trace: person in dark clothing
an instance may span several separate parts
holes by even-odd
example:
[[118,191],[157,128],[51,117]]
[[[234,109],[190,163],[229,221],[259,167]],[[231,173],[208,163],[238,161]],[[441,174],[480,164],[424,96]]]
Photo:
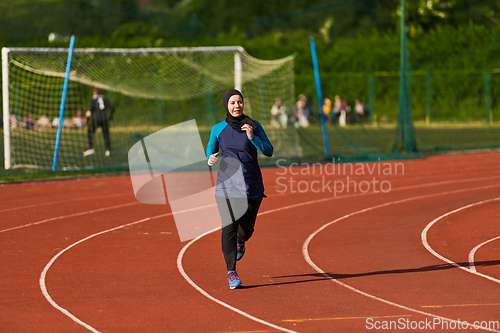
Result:
[[93,96],[90,101],[90,106],[86,114],[88,129],[87,133],[89,149],[84,152],[84,156],[88,156],[94,154],[93,144],[94,134],[98,127],[101,127],[103,134],[106,149],[105,156],[110,156],[111,146],[110,141],[108,121],[112,120],[114,115],[115,107],[105,96],[100,93],[100,89],[96,87],[93,92]]
[[[212,166],[220,162],[220,169],[218,173],[215,195],[222,222],[222,249],[228,272],[229,285],[232,290],[243,285],[236,272],[236,262],[242,258],[245,252],[245,242],[252,236],[256,219],[262,200],[265,196],[262,176],[257,157],[258,151],[266,156],[271,157],[273,153],[273,147],[260,123],[243,114],[244,106],[243,96],[238,90],[229,89],[224,96],[223,101],[227,116],[225,120],[213,126],[207,147],[206,154],[208,166]],[[219,147],[222,153],[219,160]]]

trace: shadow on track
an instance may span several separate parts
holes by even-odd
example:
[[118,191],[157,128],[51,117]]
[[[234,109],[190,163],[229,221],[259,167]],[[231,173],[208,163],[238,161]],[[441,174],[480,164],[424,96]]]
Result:
[[[388,270],[360,273],[350,274],[332,273],[327,272],[328,277],[320,273],[316,273],[295,275],[289,275],[272,277],[273,279],[290,278],[304,278],[308,277],[309,279],[280,282],[265,284],[244,286],[244,289],[248,289],[262,287],[293,284],[311,282],[329,280],[337,280],[361,277],[381,275],[392,274],[401,274],[437,271],[449,269],[457,269],[459,268],[451,264],[440,264],[438,265],[425,266],[420,268],[400,269]],[[500,265],[500,260],[495,260],[491,261],[484,261],[476,262],[472,265],[467,262],[459,262],[458,265],[465,267],[469,267],[473,266],[478,267],[484,267]]]

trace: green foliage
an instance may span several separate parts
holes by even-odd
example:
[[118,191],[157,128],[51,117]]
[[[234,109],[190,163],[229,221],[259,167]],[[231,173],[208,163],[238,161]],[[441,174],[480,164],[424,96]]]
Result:
[[149,26],[141,22],[130,22],[122,25],[112,33],[111,38],[119,38],[126,39],[133,38],[139,35],[141,35],[146,38],[158,38],[162,37],[158,30],[158,27],[153,26]]
[[[315,37],[324,96],[332,98],[338,93],[352,106],[356,97],[367,103],[372,96],[372,115],[375,123],[366,127],[354,125],[343,128],[328,128],[332,149],[346,156],[359,156],[358,146],[374,153],[388,153],[392,147],[395,129],[393,125],[398,116],[400,47],[399,40],[400,0],[275,0],[255,0],[236,3],[225,0],[0,0],[0,46],[67,47],[70,34],[76,34],[76,47],[112,48],[242,45],[251,56],[263,59],[275,59],[295,54],[295,94],[305,93],[315,111],[319,106],[316,95],[308,38]],[[500,119],[500,82],[498,49],[500,45],[500,0],[409,0],[406,14],[410,63],[413,72],[410,83],[412,117],[420,124],[416,128],[419,149],[430,151],[436,148],[436,142],[442,142],[440,149],[462,149],[475,140],[477,147],[497,147],[498,123],[485,128],[487,86],[485,72],[491,73],[492,120]],[[171,104],[154,101],[135,102],[124,96],[116,96],[114,101],[122,116],[115,119],[113,141],[122,143],[114,157],[124,160],[128,145],[138,140],[134,135],[146,135],[160,126],[197,117],[209,124],[224,113],[212,102],[221,98],[192,100],[189,104]],[[320,130],[314,125],[299,131],[302,146],[321,157],[322,152]],[[455,121],[476,121],[480,123],[478,128],[439,127],[422,125],[432,117],[434,122]],[[79,150],[85,149],[85,131],[73,131],[64,134],[82,144]],[[194,114],[188,110],[214,109],[212,113]],[[50,43],[47,38],[51,32],[60,36]],[[374,78],[374,86],[370,86],[369,74]],[[46,154],[49,165],[51,155]]]
[[[352,101],[357,95],[367,99],[368,94],[365,73],[392,72],[399,70],[398,0],[315,1],[311,3],[304,0],[282,1],[254,1],[235,6],[229,1],[187,0],[178,1],[140,0],[59,1],[1,0],[0,43],[11,46],[20,43],[24,46],[43,47],[67,47],[67,40],[47,41],[47,32],[57,32],[61,35],[77,33],[76,47],[164,47],[242,45],[252,56],[262,59],[275,59],[295,54],[296,94],[304,93],[314,100],[312,64],[308,40],[309,36],[315,37],[320,71],[325,93],[332,96],[338,92]],[[424,71],[449,70],[491,70],[500,67],[498,48],[500,44],[500,30],[496,23],[499,4],[493,0],[472,1],[421,0],[408,2],[409,52],[411,69]],[[475,86],[484,82],[464,75],[464,80],[458,80],[463,85],[456,88],[457,74],[441,74],[435,77],[434,90],[438,105],[451,106],[463,96],[476,92],[482,97],[485,93]],[[387,117],[392,118],[394,114],[393,107],[398,91],[395,78],[378,75],[376,82],[377,109],[379,104],[387,105]],[[423,86],[416,76],[412,84],[420,101],[425,96]],[[420,118],[425,115],[423,104],[414,101],[414,113]],[[337,74],[358,73],[349,78],[338,79]]]
[[[371,34],[376,31],[381,34],[392,34],[398,31],[399,14],[399,0],[316,0],[312,1],[300,0],[280,0],[272,1],[264,0],[244,1],[235,5],[234,1],[224,0],[55,0],[48,1],[31,0],[0,0],[0,40],[11,45],[46,38],[51,31],[63,36],[75,34],[79,37],[99,35],[109,37],[117,31],[123,31],[129,23],[138,22],[150,27],[155,27],[163,39],[171,38],[182,41],[197,39],[202,35],[220,38],[242,34],[248,38],[257,38],[278,32],[285,33],[304,30],[310,33],[318,33],[322,31],[325,38],[335,42],[337,38]],[[417,37],[436,31],[448,26],[456,27],[470,23],[491,27],[499,24],[500,3],[495,0],[414,0],[408,2],[407,20],[410,36]],[[140,37],[143,29],[137,29],[135,37]]]
[[[308,39],[311,35],[315,37],[324,96],[331,98],[338,94],[342,96],[352,105],[358,96],[367,103],[369,97],[367,73],[375,74],[375,105],[377,120],[395,121],[398,108],[397,103],[399,96],[397,72],[399,68],[399,37],[394,33],[383,34],[378,32],[354,37],[338,37],[330,42],[324,40],[322,34],[301,30],[289,32],[274,32],[258,38],[248,38],[235,30],[224,37],[215,39],[205,35],[193,40],[163,39],[159,26],[151,26],[135,20],[123,25],[115,31],[112,37],[101,36],[77,37],[76,47],[164,47],[242,45],[252,56],[262,59],[278,59],[292,54],[296,55],[294,65],[296,95],[304,93],[317,109],[317,106],[310,49]],[[500,68],[500,59],[497,55],[500,42],[500,28],[474,24],[467,24],[456,28],[449,26],[415,37],[409,41],[410,69],[421,71],[419,75],[412,75],[411,85],[413,117],[417,120],[424,120],[427,116],[425,72],[436,72],[432,79],[433,109],[434,120],[457,119],[485,119],[484,88],[484,80],[483,71]],[[52,46],[67,47],[67,42],[58,42],[50,43],[44,40],[29,43],[30,46]],[[498,90],[495,75],[492,84],[494,92]],[[494,113],[499,101],[493,97]],[[437,73],[443,70],[455,71]],[[389,76],[382,72],[391,72]],[[462,74],[456,71],[468,72]],[[137,33],[141,37],[134,37]]]

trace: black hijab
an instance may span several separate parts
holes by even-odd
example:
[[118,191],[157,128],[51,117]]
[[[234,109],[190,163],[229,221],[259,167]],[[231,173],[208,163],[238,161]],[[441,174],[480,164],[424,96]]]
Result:
[[226,121],[231,127],[240,133],[246,132],[240,128],[245,124],[248,124],[253,127],[254,131],[257,126],[257,123],[247,116],[243,114],[238,117],[233,117],[230,113],[228,109],[228,103],[230,98],[235,95],[239,95],[243,99],[241,92],[235,89],[229,89],[225,94],[223,98],[224,107],[226,111],[227,116]]

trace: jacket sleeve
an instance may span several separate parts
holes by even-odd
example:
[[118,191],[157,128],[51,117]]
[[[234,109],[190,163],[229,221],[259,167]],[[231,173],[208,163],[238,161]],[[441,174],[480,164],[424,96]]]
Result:
[[218,133],[219,135],[220,131],[217,130],[216,126],[213,126],[211,132],[209,142],[208,142],[206,151],[206,155],[207,161],[210,156],[211,155],[219,151]]
[[260,123],[254,120],[257,124],[258,125],[254,130],[253,136],[251,140],[250,140],[255,147],[264,155],[270,158],[273,154],[273,147]]

